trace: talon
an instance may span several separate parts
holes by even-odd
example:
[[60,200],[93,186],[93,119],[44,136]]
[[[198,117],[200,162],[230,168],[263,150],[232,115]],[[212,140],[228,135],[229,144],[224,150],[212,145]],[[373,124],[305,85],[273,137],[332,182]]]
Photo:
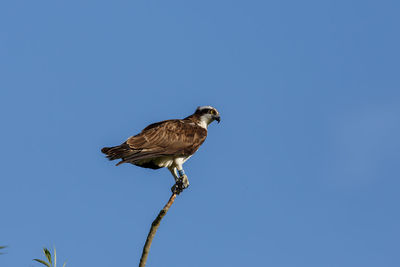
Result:
[[171,189],[172,193],[179,195],[183,190],[184,189],[183,187],[183,183],[181,179],[179,179],[172,187]]
[[181,192],[189,186],[189,183],[186,175],[180,177],[172,187],[171,189],[172,193],[179,195]]
[[181,191],[175,183],[171,188],[171,192],[174,194],[175,194],[179,195]]
[[182,175],[184,176],[181,176],[181,178],[183,189],[185,189],[189,187],[189,181],[187,176],[186,175]]

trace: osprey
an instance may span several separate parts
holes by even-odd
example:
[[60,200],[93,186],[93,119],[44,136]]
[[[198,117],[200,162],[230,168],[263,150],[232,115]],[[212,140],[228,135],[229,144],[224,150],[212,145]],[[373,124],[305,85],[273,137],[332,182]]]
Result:
[[129,138],[125,142],[118,146],[110,147],[104,147],[101,151],[108,156],[106,157],[110,160],[120,159],[117,166],[123,163],[130,163],[140,167],[146,168],[157,169],[164,167],[168,168],[174,178],[176,183],[171,189],[174,193],[178,194],[190,185],[182,166],[198,149],[205,140],[207,136],[207,128],[209,124],[215,120],[219,123],[220,119],[219,112],[214,108],[210,106],[201,106],[196,109],[195,113],[183,119],[167,120],[151,124],[145,128],[138,134]]

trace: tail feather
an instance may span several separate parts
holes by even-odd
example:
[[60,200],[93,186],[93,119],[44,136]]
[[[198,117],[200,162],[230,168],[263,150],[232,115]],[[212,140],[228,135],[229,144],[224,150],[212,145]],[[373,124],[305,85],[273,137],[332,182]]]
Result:
[[144,151],[141,149],[133,149],[126,143],[120,144],[122,145],[111,147],[105,147],[101,149],[101,152],[104,153],[109,160],[122,159],[115,165],[117,166],[123,163],[129,162],[135,164],[140,161],[146,159],[150,158],[156,155],[160,156],[164,155],[162,154],[148,150]]
[[105,156],[110,160],[120,159],[124,160],[124,158],[129,156],[135,153],[126,143],[123,144],[118,146],[110,147],[105,147],[101,149],[101,152],[107,155]]

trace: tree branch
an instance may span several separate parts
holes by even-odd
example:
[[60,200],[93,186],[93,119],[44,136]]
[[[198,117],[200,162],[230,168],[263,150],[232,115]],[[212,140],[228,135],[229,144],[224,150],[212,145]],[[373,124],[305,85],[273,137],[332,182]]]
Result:
[[149,232],[145,243],[139,265],[139,267],[145,267],[145,266],[150,249],[152,241],[160,224],[162,219],[168,211],[171,206],[175,200],[177,194],[173,192],[167,203],[164,207],[159,213],[155,220],[153,221]]

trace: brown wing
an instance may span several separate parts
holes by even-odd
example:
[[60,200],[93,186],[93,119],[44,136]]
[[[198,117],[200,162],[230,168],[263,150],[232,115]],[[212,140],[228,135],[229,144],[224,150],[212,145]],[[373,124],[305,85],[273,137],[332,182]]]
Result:
[[182,120],[169,120],[149,125],[141,133],[128,139],[125,144],[129,146],[131,153],[125,157],[123,157],[123,162],[129,162],[162,156],[168,156],[172,155],[177,156],[189,156],[196,152],[197,150],[207,137],[207,130],[193,123]]

